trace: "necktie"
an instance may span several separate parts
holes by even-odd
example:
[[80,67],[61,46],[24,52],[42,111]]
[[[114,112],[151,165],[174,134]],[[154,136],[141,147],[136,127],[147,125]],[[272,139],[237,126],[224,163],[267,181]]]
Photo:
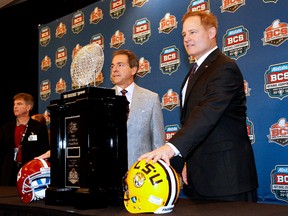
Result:
[[121,90],[122,96],[125,96],[128,91],[124,89]]
[[188,80],[188,86],[191,79],[192,79],[197,67],[198,67],[197,63],[196,62],[192,63],[192,65],[189,74],[190,72]]

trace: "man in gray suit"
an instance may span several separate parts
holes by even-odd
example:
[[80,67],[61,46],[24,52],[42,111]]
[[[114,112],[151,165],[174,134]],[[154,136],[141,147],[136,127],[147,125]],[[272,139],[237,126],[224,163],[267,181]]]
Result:
[[[111,81],[115,84],[114,88],[117,95],[125,95],[130,103],[129,106],[129,113],[127,123],[127,137],[128,141],[127,145],[128,153],[128,169],[137,161],[138,157],[148,151],[153,150],[163,145],[165,141],[164,121],[159,96],[158,94],[142,87],[138,86],[134,81],[137,72],[139,67],[139,62],[135,54],[129,50],[117,50],[112,54],[111,73]],[[122,89],[126,92],[121,93]]]

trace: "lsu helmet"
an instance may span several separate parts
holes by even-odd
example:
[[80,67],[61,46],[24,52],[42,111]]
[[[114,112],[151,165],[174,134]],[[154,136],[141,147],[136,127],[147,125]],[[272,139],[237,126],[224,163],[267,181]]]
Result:
[[32,159],[32,160],[23,165],[23,166],[19,171],[17,177],[17,189],[22,201],[28,203],[35,200],[44,199],[45,197],[45,191],[50,183],[50,164],[49,162],[42,159]]
[[159,160],[155,163],[150,162],[146,164],[146,160],[142,160],[134,163],[123,178],[124,201],[124,205],[127,210],[131,213],[154,213],[159,214],[164,213],[168,213],[172,211],[176,202],[178,199],[180,191],[180,182],[179,177],[175,170],[170,166],[167,165],[163,160]]

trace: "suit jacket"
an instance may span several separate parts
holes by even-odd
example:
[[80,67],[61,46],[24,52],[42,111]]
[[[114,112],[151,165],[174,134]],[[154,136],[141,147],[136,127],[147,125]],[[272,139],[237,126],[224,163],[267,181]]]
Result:
[[[3,125],[0,129],[0,146],[1,150],[0,154],[1,156],[0,163],[0,167],[1,185],[15,185],[17,175],[15,177],[15,172],[17,173],[17,170],[15,170],[14,153],[14,133],[16,125],[16,119]],[[46,125],[30,118],[26,132],[24,138],[22,142],[22,163],[23,165],[36,157],[46,152],[49,148],[48,130]]]
[[188,184],[193,185],[200,195],[205,196],[225,196],[249,191],[258,188],[258,183],[253,151],[248,135],[246,123],[246,99],[242,74],[235,62],[216,49],[207,57],[197,70],[193,78],[192,83],[188,86],[183,107],[181,110],[181,119],[182,127],[170,140],[180,152],[187,166],[188,176]]
[[159,147],[165,143],[165,136],[163,115],[159,97],[160,96],[156,93],[135,84],[134,89],[132,97],[132,102],[130,106],[130,109],[127,122],[127,135],[128,165],[128,169],[137,161],[138,157],[145,153],[155,149]]

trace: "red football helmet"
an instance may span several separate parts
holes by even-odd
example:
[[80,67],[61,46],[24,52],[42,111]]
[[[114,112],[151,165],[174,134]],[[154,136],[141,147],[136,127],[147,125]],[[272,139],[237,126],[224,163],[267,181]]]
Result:
[[28,203],[35,200],[44,199],[45,197],[45,191],[50,183],[50,164],[49,162],[42,159],[34,159],[23,165],[23,166],[19,171],[17,177],[17,189],[22,201]]

